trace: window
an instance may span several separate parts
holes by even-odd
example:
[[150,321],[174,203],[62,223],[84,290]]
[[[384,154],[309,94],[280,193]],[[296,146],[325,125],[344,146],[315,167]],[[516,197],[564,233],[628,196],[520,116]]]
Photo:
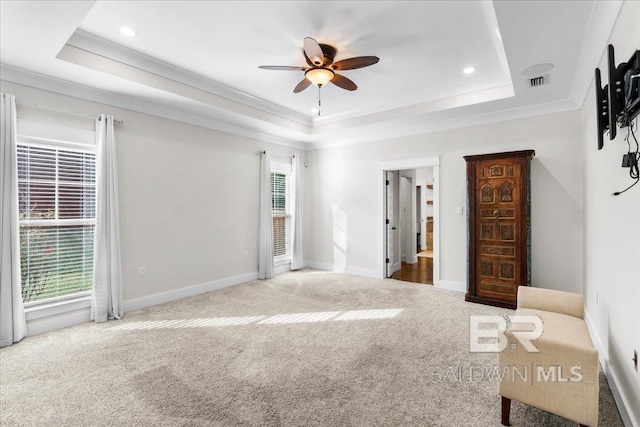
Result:
[[278,171],[273,171],[271,175],[272,206],[273,226],[273,247],[274,259],[276,262],[290,260],[291,256],[290,247],[291,200],[290,193],[291,189],[290,178],[290,172]]
[[93,271],[93,240],[95,224],[95,147],[61,143],[18,141],[18,168],[20,247],[22,294],[25,303],[66,296],[91,291]]

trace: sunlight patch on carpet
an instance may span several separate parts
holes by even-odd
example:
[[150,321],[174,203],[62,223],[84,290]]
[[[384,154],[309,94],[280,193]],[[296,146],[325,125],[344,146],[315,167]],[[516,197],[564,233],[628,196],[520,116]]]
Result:
[[255,324],[277,324],[310,323],[333,321],[376,320],[393,318],[401,313],[404,309],[375,309],[373,310],[358,310],[281,314],[270,316],[258,316],[211,318],[186,319],[130,322],[106,329],[111,331],[130,330],[165,329],[216,327]]

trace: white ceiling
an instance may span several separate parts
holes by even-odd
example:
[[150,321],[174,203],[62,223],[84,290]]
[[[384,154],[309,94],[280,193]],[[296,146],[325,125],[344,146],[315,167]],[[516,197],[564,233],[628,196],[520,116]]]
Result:
[[[33,84],[39,77],[44,88],[69,88],[68,82],[90,87],[75,86],[74,96],[112,98],[112,104],[133,109],[173,108],[194,117],[185,121],[277,142],[309,144],[315,146],[384,138],[485,121],[579,108],[593,71],[585,66],[598,61],[622,2],[570,1],[531,1],[299,2],[179,1],[18,2],[1,1],[0,57],[4,80]],[[338,49],[337,60],[355,56],[376,55],[381,61],[372,67],[342,72],[360,87],[352,93],[331,85],[322,89],[322,118],[310,111],[317,105],[317,91],[312,87],[296,95],[291,90],[303,77],[303,72],[260,71],[259,65],[304,65],[302,42],[307,35]],[[555,64],[547,86],[526,89],[521,71],[542,61]],[[126,38],[117,31],[125,25],[140,32],[136,38]],[[471,65],[478,70],[470,76],[461,71]]]

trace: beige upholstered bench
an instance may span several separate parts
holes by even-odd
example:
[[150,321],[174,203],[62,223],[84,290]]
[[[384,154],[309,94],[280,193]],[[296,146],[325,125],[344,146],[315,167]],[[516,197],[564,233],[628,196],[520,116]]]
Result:
[[540,316],[543,326],[542,335],[531,342],[540,352],[529,352],[517,338],[518,331],[533,330],[535,326],[524,322],[512,323],[505,333],[508,347],[498,354],[499,371],[504,374],[499,384],[499,393],[502,397],[502,425],[509,426],[510,403],[512,399],[577,422],[581,425],[596,427],[598,423],[599,370],[598,353],[591,340],[586,324],[583,319],[584,306],[582,295],[544,289],[520,286],[518,292],[518,308],[515,316]]

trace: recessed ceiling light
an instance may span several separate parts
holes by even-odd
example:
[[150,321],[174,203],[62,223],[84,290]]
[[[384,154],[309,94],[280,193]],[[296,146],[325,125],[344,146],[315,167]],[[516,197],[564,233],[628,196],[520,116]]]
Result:
[[471,74],[475,72],[476,70],[476,68],[474,67],[468,67],[463,70],[464,74]]
[[123,27],[121,28],[120,29],[120,33],[125,36],[128,37],[134,37],[138,35],[138,32],[135,30],[131,28],[127,27]]

